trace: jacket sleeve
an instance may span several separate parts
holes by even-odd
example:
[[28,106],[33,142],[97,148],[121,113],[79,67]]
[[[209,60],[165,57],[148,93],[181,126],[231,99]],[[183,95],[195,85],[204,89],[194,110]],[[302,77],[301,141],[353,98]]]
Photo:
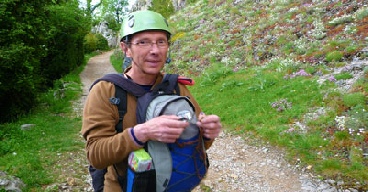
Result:
[[98,169],[103,169],[110,165],[118,163],[126,159],[130,152],[143,147],[136,144],[132,138],[129,128],[120,133],[116,134],[115,126],[118,122],[118,111],[117,107],[109,102],[109,98],[114,97],[115,93],[115,86],[111,83],[102,81],[93,86],[86,100],[83,113],[83,121],[81,133],[86,140],[86,147],[87,157],[91,165]]
[[[197,118],[199,117],[199,115],[202,111],[198,103],[192,95],[186,86],[182,84],[179,84],[180,88],[180,95],[184,96],[188,96],[190,100],[193,104],[194,105]],[[209,140],[205,139],[204,140],[204,145],[206,149],[210,148],[214,140],[214,139]]]

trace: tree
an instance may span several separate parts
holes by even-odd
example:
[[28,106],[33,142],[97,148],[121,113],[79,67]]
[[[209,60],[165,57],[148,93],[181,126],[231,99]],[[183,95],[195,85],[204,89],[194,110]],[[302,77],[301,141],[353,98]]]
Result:
[[150,7],[149,6],[149,10],[151,10],[159,13],[166,18],[167,18],[174,13],[174,8],[171,0],[152,0],[152,3]]
[[45,26],[45,22],[47,18],[45,7],[53,3],[51,0],[38,0],[24,2],[16,0],[8,0],[0,4],[0,64],[0,109],[1,122],[14,118],[28,110],[34,105],[37,91],[43,79],[40,75],[40,64],[39,60],[46,55],[45,46],[47,42],[48,32]]
[[28,111],[37,104],[36,99],[38,94],[48,89],[52,85],[53,81],[68,73],[76,67],[81,64],[84,59],[83,46],[83,37],[90,30],[86,25],[86,21],[83,12],[79,9],[77,0],[36,0],[30,1],[8,0],[0,4],[0,96],[0,122],[4,122],[15,119]]
[[[87,16],[88,14],[92,21],[93,19],[92,25],[96,25],[100,23],[101,21],[105,21],[109,23],[109,28],[115,31],[118,31],[122,22],[125,13],[129,12],[128,7],[129,3],[128,0],[102,0],[97,3],[98,4],[92,5],[92,0],[87,0],[87,6],[86,10],[87,12]],[[97,14],[96,10],[97,10],[101,11]]]
[[79,9],[77,4],[73,1],[67,1],[69,2],[61,5],[50,6],[47,8],[48,12],[48,23],[50,31],[49,32],[49,39],[47,42],[48,52],[47,56],[42,59],[41,67],[44,72],[44,76],[47,77],[48,81],[52,81],[59,78],[68,73],[79,65],[83,61],[84,57],[83,43],[84,37],[90,30],[89,20],[83,17],[83,12]]
[[124,15],[125,15],[126,12],[128,12],[128,4],[129,6],[128,0],[104,0],[102,12],[103,15],[113,15],[117,23],[121,23]]
[[137,11],[141,9],[141,7],[146,7],[147,3],[147,1],[145,0],[135,0],[135,2],[131,9],[133,9],[130,11],[134,12],[132,11]]
[[91,18],[92,18],[92,16],[95,10],[100,6],[101,6],[102,2],[101,1],[96,4],[97,5],[92,5],[91,2],[92,4],[92,0],[87,0],[87,9],[86,7],[87,12],[87,16]]

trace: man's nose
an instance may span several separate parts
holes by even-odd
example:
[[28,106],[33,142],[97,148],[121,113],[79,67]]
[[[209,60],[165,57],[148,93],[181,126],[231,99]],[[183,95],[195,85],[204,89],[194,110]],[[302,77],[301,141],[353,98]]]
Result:
[[152,52],[157,52],[159,49],[158,45],[156,44],[158,43],[151,43],[151,48],[150,46],[151,52],[154,51]]

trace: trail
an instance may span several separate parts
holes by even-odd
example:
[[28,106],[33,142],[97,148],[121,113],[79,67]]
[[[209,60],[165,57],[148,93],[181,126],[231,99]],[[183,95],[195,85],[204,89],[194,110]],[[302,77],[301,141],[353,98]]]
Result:
[[97,79],[101,77],[105,74],[112,73],[117,73],[117,72],[113,67],[110,62],[110,57],[113,53],[113,51],[107,51],[109,52],[105,52],[100,55],[95,56],[91,58],[90,59],[84,69],[80,74],[80,77],[82,85],[82,95],[79,101],[77,101],[74,105],[74,110],[78,116],[82,116],[83,107],[86,99],[89,92],[89,89],[92,83]]
[[[88,94],[90,85],[97,79],[108,73],[117,73],[116,71],[113,67],[110,62],[110,57],[113,53],[113,51],[109,51],[91,58],[90,59],[87,64],[85,68],[81,73],[80,75],[81,81],[83,85],[83,95],[85,98]],[[84,103],[84,100],[81,102]]]

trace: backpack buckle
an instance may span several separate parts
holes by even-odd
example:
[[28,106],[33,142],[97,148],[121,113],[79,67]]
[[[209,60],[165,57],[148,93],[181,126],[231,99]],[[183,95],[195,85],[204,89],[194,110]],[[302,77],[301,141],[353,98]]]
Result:
[[110,103],[114,104],[115,105],[119,105],[120,101],[120,98],[112,97],[110,98],[109,99]]

